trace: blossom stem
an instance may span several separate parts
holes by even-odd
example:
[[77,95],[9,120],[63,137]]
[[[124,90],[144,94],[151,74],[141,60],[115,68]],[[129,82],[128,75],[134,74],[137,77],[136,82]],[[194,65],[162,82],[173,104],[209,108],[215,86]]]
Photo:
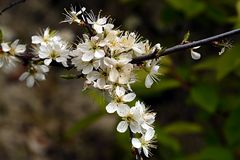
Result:
[[0,15],[1,15],[8,10],[21,3],[23,3],[27,0],[19,0],[15,1],[11,3],[0,11]]
[[191,42],[186,44],[182,44],[171,47],[164,50],[163,50],[159,55],[157,51],[154,52],[150,54],[145,56],[140,56],[135,58],[130,62],[134,64],[140,63],[147,60],[158,58],[164,56],[169,55],[173,53],[188,49],[195,47],[210,44],[208,43],[212,42],[229,37],[235,35],[240,34],[240,29],[234,29],[236,30],[231,30],[231,31],[220,34],[210,37],[196,41]]

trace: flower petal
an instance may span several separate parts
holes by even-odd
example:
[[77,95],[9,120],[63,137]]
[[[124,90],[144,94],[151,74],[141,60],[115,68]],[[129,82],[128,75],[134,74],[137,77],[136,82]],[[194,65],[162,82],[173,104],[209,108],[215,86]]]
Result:
[[29,72],[24,72],[19,78],[20,81],[22,81],[26,79],[29,75]]
[[117,131],[121,133],[127,132],[126,131],[128,127],[128,123],[125,121],[121,121],[117,126]]
[[35,82],[35,80],[33,76],[32,75],[28,77],[26,81],[26,83],[27,87],[31,88],[31,86],[32,88]]
[[97,49],[94,54],[95,57],[99,59],[99,58],[103,58],[105,56],[105,52],[101,49]]
[[52,61],[52,59],[45,59],[44,62],[44,64],[48,66],[48,64],[49,66]]
[[43,42],[43,41],[42,37],[38,36],[33,36],[31,37],[32,41],[33,44],[38,44],[42,42]]
[[149,141],[150,140],[154,137],[155,133],[155,130],[153,128],[149,128],[146,132],[144,136],[145,141]]
[[140,140],[136,138],[132,138],[132,141],[131,141],[134,148],[141,148],[142,145],[141,144]]
[[7,43],[1,43],[2,49],[4,52],[9,52],[11,49]]
[[129,114],[130,110],[130,107],[126,104],[119,104],[117,108],[117,112],[120,117],[125,117]]
[[126,102],[130,102],[134,100],[136,96],[136,94],[134,93],[129,93],[127,94],[122,97],[122,101]]
[[192,50],[191,51],[191,55],[192,59],[197,60],[201,58],[201,54]]
[[153,83],[153,81],[150,75],[149,74],[146,76],[145,83],[145,87],[147,88],[151,88],[151,87]]
[[91,61],[94,57],[94,54],[92,52],[88,52],[84,54],[83,53],[82,60],[82,61],[87,62]]
[[109,103],[106,107],[107,112],[110,113],[115,113],[113,112],[117,111],[117,107],[116,103],[111,103],[113,102]]

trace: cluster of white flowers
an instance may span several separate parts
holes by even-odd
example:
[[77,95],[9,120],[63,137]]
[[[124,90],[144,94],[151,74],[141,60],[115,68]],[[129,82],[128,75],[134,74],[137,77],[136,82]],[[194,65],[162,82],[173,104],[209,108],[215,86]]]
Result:
[[17,58],[17,56],[21,56],[21,54],[25,52],[26,48],[26,46],[24,45],[18,44],[19,40],[15,40],[10,46],[8,42],[7,44],[6,42],[1,43],[0,54],[0,68],[4,68],[2,69],[6,72],[8,72],[14,69],[15,68],[17,63],[20,62],[19,58]]
[[[43,33],[39,35],[32,36],[32,41],[34,53],[23,54],[26,50],[26,46],[18,44],[19,40],[16,40],[12,43],[1,42],[0,51],[0,67],[5,71],[10,71],[15,67],[17,62],[24,62],[23,64],[27,66],[27,71],[20,76],[19,80],[26,80],[26,86],[31,87],[39,81],[45,80],[47,72],[49,72],[49,66],[53,63],[65,68],[74,68],[80,73],[81,77],[86,79],[85,83],[86,88],[90,86],[108,92],[112,100],[105,108],[108,113],[116,113],[122,120],[117,126],[117,131],[124,134],[129,128],[131,135],[131,140],[133,148],[139,152],[139,154],[143,153],[148,158],[150,154],[150,149],[155,147],[154,143],[155,133],[153,124],[155,120],[156,113],[148,111],[143,102],[136,100],[136,95],[131,88],[131,84],[135,83],[137,79],[134,71],[142,69],[147,72],[145,83],[146,88],[151,88],[152,85],[159,80],[160,58],[147,60],[138,64],[131,63],[134,58],[141,56],[146,56],[153,53],[159,53],[162,49],[159,43],[152,47],[148,40],[144,40],[137,34],[133,32],[123,31],[114,27],[109,17],[105,17],[98,14],[96,17],[93,12],[87,12],[84,7],[77,11],[75,7],[71,7],[70,11],[65,10],[66,19],[61,22],[66,22],[70,24],[75,23],[82,27],[87,27],[88,34],[83,34],[79,43],[75,45],[71,46],[56,32],[46,28]],[[197,60],[201,58],[201,54],[195,51],[201,46],[190,49],[193,60]],[[225,51],[225,47],[218,53],[221,54]],[[135,100],[135,106],[131,105]]]
[[160,51],[161,49],[160,43],[152,47],[147,40],[142,40],[136,33],[132,32],[123,31],[115,28],[108,17],[101,17],[101,15],[96,16],[91,12],[86,14],[85,7],[78,12],[73,7],[71,11],[67,11],[66,18],[63,22],[67,22],[71,24],[74,22],[80,25],[85,23],[90,26],[93,31],[93,34],[84,34],[83,38],[71,52],[70,55],[72,58],[71,63],[82,75],[86,77],[86,82],[87,86],[91,86],[108,92],[112,99],[112,100],[106,107],[107,113],[113,113],[115,112],[121,117],[122,121],[117,126],[117,131],[122,133],[127,131],[128,128],[135,135],[132,138],[132,144],[139,152],[143,152],[147,158],[150,152],[150,148],[155,146],[152,143],[155,136],[155,131],[153,125],[156,114],[148,111],[143,103],[139,101],[136,101],[135,106],[130,107],[129,103],[135,100],[136,95],[131,88],[131,84],[136,82],[136,77],[134,73],[136,70],[143,69],[148,73],[145,80],[145,85],[148,89],[152,86],[153,82],[158,80],[159,68],[159,60],[149,60],[139,65],[130,63],[134,57],[136,57],[150,54],[156,51]]
[[[28,70],[20,76],[19,80],[26,80],[27,87],[31,87],[39,81],[45,80],[46,73],[49,72],[49,66],[53,63],[57,63],[63,67],[74,68],[86,79],[85,83],[87,87],[91,86],[107,92],[113,100],[105,107],[108,113],[116,113],[122,120],[117,126],[117,131],[123,133],[129,129],[133,135],[132,140],[132,145],[139,153],[143,152],[147,158],[150,154],[150,148],[155,146],[152,143],[155,137],[155,131],[153,125],[156,113],[151,112],[145,107],[144,103],[136,100],[136,95],[130,85],[136,82],[136,78],[135,71],[141,69],[145,70],[147,74],[145,81],[145,86],[149,88],[158,80],[159,70],[159,63],[160,59],[149,60],[139,64],[131,64],[133,58],[150,54],[154,52],[158,52],[163,48],[158,44],[151,46],[148,40],[143,40],[140,36],[133,32],[123,31],[114,27],[109,17],[96,16],[91,12],[87,13],[85,7],[78,11],[72,7],[70,11],[66,11],[66,19],[62,22],[76,23],[84,27],[90,27],[89,33],[83,35],[79,43],[74,46],[69,46],[67,42],[62,39],[55,31],[52,31],[48,28],[44,30],[42,34],[32,36],[32,42],[34,50],[26,64]],[[26,49],[25,45],[19,45],[17,40],[10,45],[7,43],[1,43],[0,62],[0,67],[9,68],[15,65],[16,62],[21,60],[21,55]],[[135,101],[134,107],[129,104]]]

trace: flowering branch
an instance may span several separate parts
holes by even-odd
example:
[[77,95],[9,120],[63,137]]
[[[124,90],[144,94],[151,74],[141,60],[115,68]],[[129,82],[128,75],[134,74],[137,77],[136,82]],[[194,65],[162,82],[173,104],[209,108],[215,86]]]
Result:
[[11,3],[6,7],[0,11],[0,15],[1,15],[6,11],[21,3],[23,3],[27,0],[17,0],[19,1],[15,1]]
[[[47,74],[50,70],[50,66],[54,66],[70,70],[75,69],[78,73],[69,75],[63,75],[62,78],[70,79],[81,78],[85,78],[85,89],[90,86],[108,93],[112,100],[106,106],[106,111],[111,114],[116,113],[121,119],[116,128],[118,132],[123,133],[129,129],[130,133],[131,143],[135,155],[136,160],[143,160],[143,156],[147,157],[151,156],[151,148],[156,148],[155,144],[155,135],[154,124],[156,113],[151,111],[143,102],[137,100],[136,95],[130,86],[137,81],[135,71],[140,70],[146,70],[145,87],[150,88],[158,79],[161,57],[181,50],[191,49],[191,55],[193,59],[198,59],[202,56],[194,50],[203,45],[240,33],[240,29],[235,30],[201,40],[189,43],[184,40],[184,44],[179,45],[163,50],[160,44],[151,45],[149,41],[142,38],[137,34],[133,32],[125,31],[116,28],[109,17],[101,16],[99,12],[97,16],[91,11],[87,13],[86,8],[82,7],[78,12],[76,8],[72,8],[64,13],[66,17],[64,21],[70,24],[75,23],[87,30],[87,33],[82,35],[82,37],[77,44],[71,45],[72,43],[66,41],[55,31],[48,28],[44,30],[42,34],[31,36],[33,51],[26,54],[26,45],[20,44],[18,39],[11,43],[3,41],[0,31],[0,67],[6,72],[14,70],[20,61],[26,67],[26,71],[19,77],[20,82],[26,80],[27,87],[33,87],[35,83],[45,80]],[[24,2],[24,0],[20,0],[7,7],[3,12],[19,3]],[[219,54],[223,53],[225,48],[230,47],[227,45],[218,45],[223,47]],[[134,105],[130,103],[135,101]]]
[[190,43],[177,45],[166,49],[159,53],[156,51],[151,54],[143,56],[140,56],[135,58],[130,62],[134,64],[143,62],[144,61],[157,58],[164,56],[169,55],[176,52],[184,50],[193,48],[199,46],[206,45],[212,42],[223,39],[227,37],[229,37],[235,35],[240,34],[240,29],[236,29],[234,30],[210,37],[196,41],[194,41]]

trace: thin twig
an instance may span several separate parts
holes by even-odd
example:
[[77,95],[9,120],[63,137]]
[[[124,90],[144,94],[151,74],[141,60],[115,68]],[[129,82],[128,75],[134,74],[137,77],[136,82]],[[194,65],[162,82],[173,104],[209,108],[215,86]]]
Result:
[[15,1],[11,3],[3,9],[0,11],[0,15],[1,15],[8,10],[21,3],[23,3],[27,0],[18,0],[16,1]]
[[206,38],[201,40],[195,41],[185,44],[177,45],[166,49],[160,54],[159,54],[156,52],[154,52],[151,54],[144,56],[137,57],[132,60],[131,63],[136,64],[136,63],[140,63],[147,60],[158,58],[164,56],[169,55],[176,52],[188,49],[195,47],[209,44],[211,42],[226,38],[234,35],[240,34],[240,29],[236,29],[228,32],[223,33],[218,35]]

